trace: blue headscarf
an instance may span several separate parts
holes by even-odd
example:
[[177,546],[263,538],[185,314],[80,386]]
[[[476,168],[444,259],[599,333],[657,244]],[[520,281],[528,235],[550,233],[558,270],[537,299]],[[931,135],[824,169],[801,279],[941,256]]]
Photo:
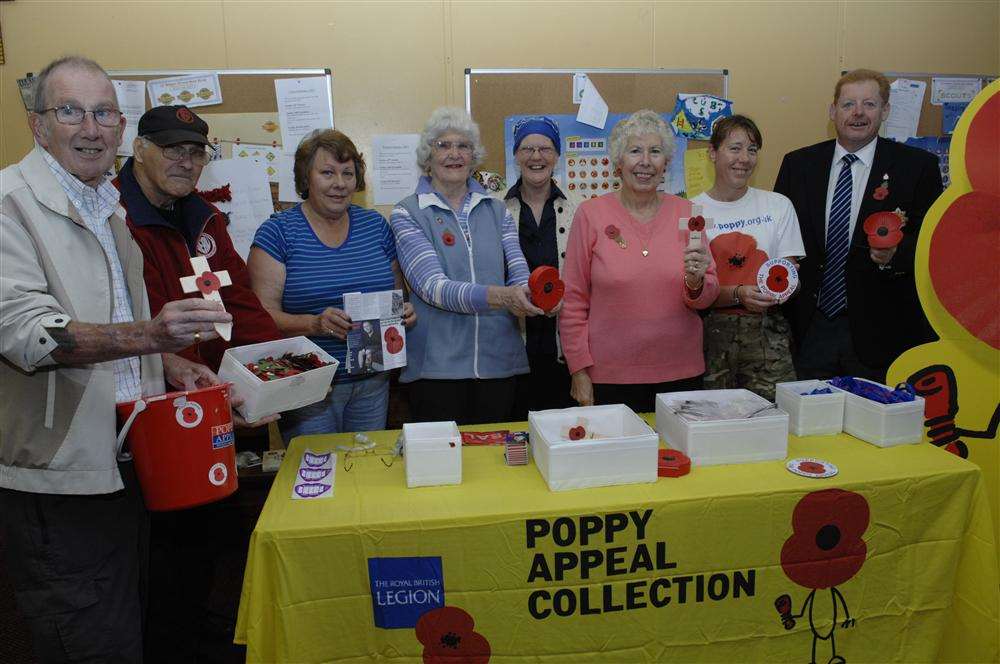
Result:
[[561,154],[561,144],[559,130],[555,122],[551,119],[545,116],[529,116],[518,121],[515,125],[513,131],[513,152],[516,153],[521,143],[525,137],[531,134],[539,134],[548,137],[552,142],[555,148],[557,154]]

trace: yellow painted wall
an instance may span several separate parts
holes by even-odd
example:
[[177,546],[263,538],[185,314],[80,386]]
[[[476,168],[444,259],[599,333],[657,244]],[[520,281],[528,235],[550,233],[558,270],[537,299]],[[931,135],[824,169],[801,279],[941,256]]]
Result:
[[464,68],[501,67],[596,68],[600,67],[729,68],[731,96],[738,110],[758,120],[766,141],[755,184],[770,188],[784,152],[833,135],[826,119],[833,85],[841,70],[864,66],[895,71],[996,74],[1000,69],[1000,4],[995,0],[919,2],[805,1],[795,2],[633,1],[599,2],[426,0],[417,2],[316,2],[228,0],[133,0],[109,1],[18,0],[0,3],[6,65],[0,66],[0,166],[17,161],[32,146],[15,80],[63,53],[87,54],[109,69],[177,69],[274,67],[331,67],[334,71],[335,123],[369,153],[373,134],[418,131],[432,108],[445,103],[464,105]]

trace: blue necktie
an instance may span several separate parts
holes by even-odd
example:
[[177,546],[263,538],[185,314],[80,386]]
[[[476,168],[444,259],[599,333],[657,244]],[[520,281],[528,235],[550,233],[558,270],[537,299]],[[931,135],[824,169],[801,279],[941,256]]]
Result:
[[825,248],[825,266],[819,295],[818,308],[827,318],[832,319],[846,308],[847,304],[845,274],[846,261],[850,244],[850,218],[853,194],[852,164],[859,159],[853,153],[843,155],[841,169],[835,187],[830,209]]

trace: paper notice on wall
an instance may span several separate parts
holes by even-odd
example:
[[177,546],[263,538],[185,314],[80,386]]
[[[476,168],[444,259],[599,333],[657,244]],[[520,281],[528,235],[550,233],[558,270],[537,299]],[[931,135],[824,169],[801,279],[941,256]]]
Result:
[[596,88],[593,83],[588,77],[584,83],[584,89],[576,119],[581,123],[601,129],[605,127],[607,119],[609,107]]
[[684,154],[684,167],[686,190],[686,197],[690,199],[705,191],[709,190],[714,184],[714,167],[708,156],[708,148],[687,150]]
[[890,86],[890,113],[884,128],[885,136],[897,141],[904,142],[911,137],[916,136],[927,82],[900,78],[892,82]]
[[373,151],[372,170],[374,177],[374,205],[393,205],[414,192],[419,178],[420,172],[416,164],[416,149],[420,138],[418,134],[393,134],[373,136]]
[[315,76],[302,78],[278,79],[274,81],[283,147],[286,152],[293,153],[303,138],[315,129],[333,128],[332,104],[326,76]]
[[274,209],[270,189],[266,176],[256,165],[247,160],[228,159],[210,162],[203,170],[197,186],[198,192],[208,192],[229,186],[230,201],[219,201],[212,203],[229,216],[228,231],[236,252],[246,260],[257,228],[274,213]]
[[303,200],[298,194],[295,186],[294,175],[294,154],[281,153],[277,161],[277,175],[279,188],[278,199],[281,202],[300,202]]
[[196,107],[221,104],[223,100],[218,74],[211,72],[193,74],[157,79],[148,81],[148,87],[150,102],[153,107],[164,105],[185,105],[192,108]]
[[126,123],[121,144],[117,152],[118,155],[131,156],[133,152],[133,142],[137,135],[139,120],[146,110],[145,105],[146,82],[141,80],[112,80],[115,90],[119,108],[126,119]]
[[970,103],[982,87],[982,80],[977,78],[932,77],[931,105],[941,105],[945,103]]
[[269,145],[246,143],[232,144],[232,158],[236,160],[245,160],[254,164],[265,176],[271,182],[278,182],[278,162],[282,153],[281,148],[273,145]]
[[580,104],[582,101],[583,94],[586,87],[586,82],[588,78],[587,74],[583,73],[577,73],[573,75],[573,91],[572,100],[573,104]]

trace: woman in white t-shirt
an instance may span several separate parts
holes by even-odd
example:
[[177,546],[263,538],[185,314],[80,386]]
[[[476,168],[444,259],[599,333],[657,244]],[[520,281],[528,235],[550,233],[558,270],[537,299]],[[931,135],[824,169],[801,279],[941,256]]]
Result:
[[757,163],[762,137],[755,123],[745,116],[735,115],[719,120],[713,128],[708,155],[715,168],[715,182],[712,188],[692,199],[693,204],[701,206],[703,216],[709,221],[705,234],[718,271],[720,294],[705,321],[706,389],[747,388],[773,401],[775,383],[796,379],[789,345],[790,331],[783,314],[775,308],[778,299],[761,293],[757,286],[757,270],[769,258],[788,258],[794,263],[805,254],[797,217],[790,200],[783,195],[750,187],[748,183]]

